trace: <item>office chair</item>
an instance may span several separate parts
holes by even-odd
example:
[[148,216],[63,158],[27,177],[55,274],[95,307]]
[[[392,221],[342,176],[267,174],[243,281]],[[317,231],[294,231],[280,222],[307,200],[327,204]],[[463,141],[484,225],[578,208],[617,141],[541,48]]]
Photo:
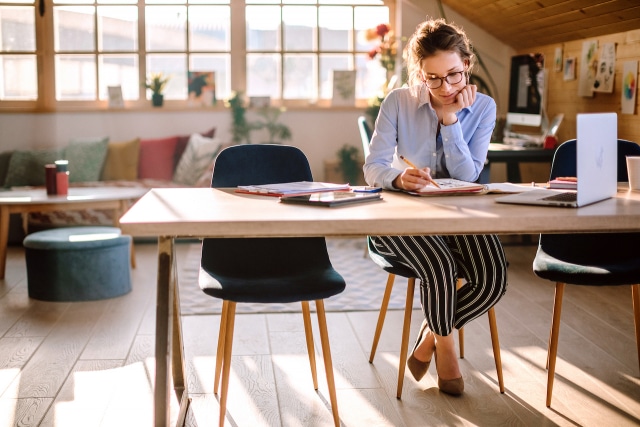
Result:
[[[309,301],[315,300],[322,350],[333,417],[336,426],[340,425],[323,299],[339,294],[345,287],[345,279],[333,268],[328,256],[325,238],[207,238],[203,240],[199,285],[206,294],[223,300],[223,305],[217,351],[214,386],[214,394],[217,394],[222,370],[219,425],[224,426],[231,359],[236,304],[245,302],[262,303],[278,303],[301,302],[307,346],[314,387],[318,388]],[[211,187],[235,187],[239,185],[266,184],[313,180],[308,160],[301,150],[293,146],[260,144],[232,146],[222,151],[215,160]]]
[[[640,233],[599,233],[597,234],[541,234],[537,251],[533,264],[534,273],[539,277],[555,282],[554,306],[548,346],[547,360],[548,376],[547,383],[546,406],[550,407],[552,398],[563,295],[566,284],[597,286],[631,285],[637,348],[640,368],[640,257],[637,250],[640,246]],[[555,154],[552,163],[550,179],[562,176],[576,176],[576,139],[567,141],[560,145]],[[630,141],[618,140],[618,182],[627,182],[626,155],[640,155],[640,146]]]
[[[408,278],[406,301],[405,306],[398,373],[397,391],[396,395],[397,399],[401,399],[405,369],[407,358],[410,329],[416,278],[412,270],[407,267],[400,264],[392,264],[376,253],[369,246],[369,256],[376,264],[384,270],[389,273],[372,345],[369,362],[373,363],[377,347],[384,323],[385,318],[390,297],[396,275]],[[489,321],[492,344],[500,392],[504,394],[504,386],[499,343],[496,318],[493,306],[488,312]],[[458,332],[460,351],[460,358],[464,358],[464,328],[460,328]],[[458,281],[458,289],[461,285],[460,278]],[[371,245],[370,239],[368,238],[368,244]]]

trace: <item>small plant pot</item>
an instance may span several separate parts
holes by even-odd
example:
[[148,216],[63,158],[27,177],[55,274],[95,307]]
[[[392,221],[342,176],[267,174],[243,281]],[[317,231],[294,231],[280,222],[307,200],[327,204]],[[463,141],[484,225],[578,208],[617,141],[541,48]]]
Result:
[[156,93],[152,94],[152,105],[155,107],[161,107],[163,104],[164,97],[163,94],[154,94]]

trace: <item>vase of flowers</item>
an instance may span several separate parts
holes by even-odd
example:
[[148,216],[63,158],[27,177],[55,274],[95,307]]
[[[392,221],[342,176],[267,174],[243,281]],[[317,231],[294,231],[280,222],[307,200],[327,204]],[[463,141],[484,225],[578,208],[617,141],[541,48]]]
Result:
[[372,60],[379,58],[380,64],[385,71],[385,80],[378,91],[368,100],[368,105],[365,113],[369,120],[371,126],[373,127],[379,111],[380,105],[390,90],[394,88],[396,83],[395,72],[397,49],[397,41],[389,24],[380,24],[375,27],[366,30],[365,37],[368,42],[377,41],[368,54],[369,59]]

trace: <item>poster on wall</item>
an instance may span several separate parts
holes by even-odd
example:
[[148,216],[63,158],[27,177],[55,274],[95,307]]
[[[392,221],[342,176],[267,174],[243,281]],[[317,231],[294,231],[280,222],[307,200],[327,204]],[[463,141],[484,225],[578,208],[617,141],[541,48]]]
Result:
[[597,73],[594,82],[594,91],[596,92],[613,93],[614,86],[615,64],[615,43],[603,43],[598,60]]
[[558,72],[562,71],[563,67],[563,61],[562,63],[563,57],[563,48],[561,47],[557,47],[555,48],[554,61],[554,69],[557,73]]
[[576,60],[575,56],[570,58],[566,58],[565,60],[564,67],[563,80],[566,81],[571,81],[576,79]]
[[188,71],[188,99],[190,105],[201,106],[210,106],[215,105],[217,101],[215,91],[215,72],[211,71]]
[[598,44],[597,40],[583,42],[582,52],[579,65],[580,72],[578,88],[578,96],[585,97],[592,97],[594,92],[593,87],[595,80],[596,72],[598,63],[596,57]]
[[638,61],[627,61],[623,63],[622,81],[621,106],[621,114],[635,114],[636,95],[638,78]]

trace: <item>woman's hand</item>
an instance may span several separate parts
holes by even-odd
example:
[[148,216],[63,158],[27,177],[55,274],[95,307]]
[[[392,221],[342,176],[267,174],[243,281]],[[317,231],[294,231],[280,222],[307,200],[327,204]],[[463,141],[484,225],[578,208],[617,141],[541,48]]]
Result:
[[446,126],[453,124],[457,121],[456,113],[463,109],[463,108],[471,106],[475,101],[477,89],[477,85],[467,85],[462,89],[461,89],[455,97],[455,101],[450,104],[443,105],[442,124]]
[[430,183],[432,179],[430,172],[430,168],[426,167],[421,169],[409,168],[406,169],[394,179],[393,184],[394,188],[412,191],[421,189]]

